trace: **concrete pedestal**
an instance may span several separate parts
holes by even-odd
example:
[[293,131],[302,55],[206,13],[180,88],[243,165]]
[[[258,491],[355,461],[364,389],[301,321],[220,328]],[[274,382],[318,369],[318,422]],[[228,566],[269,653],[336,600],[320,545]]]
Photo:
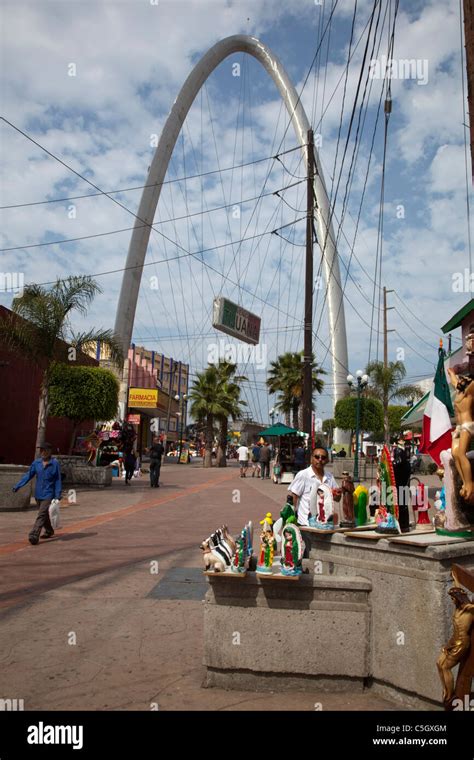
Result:
[[441,687],[435,661],[451,634],[453,605],[447,593],[452,584],[450,570],[453,563],[474,569],[474,542],[465,541],[421,547],[394,543],[385,538],[376,541],[362,538],[351,538],[341,534],[324,537],[304,532],[304,540],[311,545],[310,558],[316,571],[335,579],[357,575],[370,580],[372,588],[370,595],[371,614],[369,671],[374,684],[386,690],[385,694],[398,697],[406,705],[441,705]]
[[332,690],[362,690],[364,682],[369,673],[369,643],[370,621],[369,595],[372,583],[361,578],[302,575],[298,580],[273,580],[249,572],[244,579],[209,576],[210,588],[206,596],[204,616],[205,643],[204,662],[207,667],[207,685],[238,689],[266,690],[275,688],[289,690],[308,688],[309,681],[318,688]]
[[33,481],[31,481],[16,493],[12,493],[12,488],[29,470],[29,466],[17,465],[0,465],[0,511],[21,511],[29,508],[31,499]]
[[310,559],[304,561],[311,572],[296,581],[274,580],[248,572],[244,579],[210,577],[204,612],[204,662],[207,667],[207,685],[227,688],[261,690],[282,689],[306,689],[310,681],[322,690],[358,690],[370,688],[405,707],[441,710],[441,686],[436,666],[437,656],[451,635],[453,605],[447,593],[452,584],[450,572],[453,563],[474,569],[474,542],[458,540],[424,547],[392,543],[386,538],[375,540],[349,537],[340,532],[327,537],[303,531],[304,540],[310,547]]

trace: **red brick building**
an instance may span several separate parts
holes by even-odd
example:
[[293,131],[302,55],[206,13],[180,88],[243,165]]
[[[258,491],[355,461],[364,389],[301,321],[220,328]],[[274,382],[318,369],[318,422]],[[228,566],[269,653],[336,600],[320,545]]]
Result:
[[[29,464],[34,460],[40,388],[42,371],[27,358],[9,351],[0,342],[0,464]],[[67,419],[49,417],[45,439],[52,444],[54,453],[68,453],[74,425]],[[89,356],[78,352],[77,363],[81,365],[98,366],[98,362]],[[83,424],[83,434],[91,432],[93,428],[93,420]],[[0,305],[0,320],[11,311]]]

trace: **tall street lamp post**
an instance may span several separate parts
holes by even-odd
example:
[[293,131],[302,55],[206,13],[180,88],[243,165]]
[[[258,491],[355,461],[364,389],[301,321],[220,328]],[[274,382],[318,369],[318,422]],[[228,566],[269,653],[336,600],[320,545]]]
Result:
[[[179,439],[179,448],[178,463],[181,463],[181,458],[183,442],[183,435],[184,429],[183,431],[185,420],[186,415],[187,399],[187,395],[188,394],[184,393],[181,398],[182,403],[181,410],[180,428]],[[180,399],[179,395],[175,395],[175,399],[179,401]]]
[[360,402],[361,392],[367,385],[369,380],[368,375],[364,374],[361,370],[357,370],[355,379],[350,373],[347,377],[347,381],[351,389],[356,381],[357,387],[356,420],[355,447],[354,467],[353,474],[353,482],[359,482],[359,441],[360,419]]
[[269,414],[271,421],[272,427],[274,424],[275,414],[275,410],[273,407],[269,410]]

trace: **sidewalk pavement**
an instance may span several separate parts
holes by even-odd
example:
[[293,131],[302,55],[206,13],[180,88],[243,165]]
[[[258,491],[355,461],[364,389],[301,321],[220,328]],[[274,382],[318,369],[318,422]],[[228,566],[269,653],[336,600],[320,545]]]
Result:
[[62,508],[63,526],[54,538],[31,547],[26,537],[35,513],[0,513],[0,698],[23,699],[25,710],[312,710],[320,703],[324,710],[395,710],[397,706],[372,694],[323,693],[313,689],[291,693],[254,693],[201,688],[206,671],[202,663],[203,639],[203,599],[207,589],[199,543],[224,521],[235,535],[250,518],[256,527],[267,511],[277,516],[286,499],[286,486],[249,477],[241,479],[235,463],[224,469],[204,469],[199,462],[186,465],[166,464],[161,471],[162,488],[150,490],[146,475],[128,487],[116,480],[110,489],[77,491],[77,503]]

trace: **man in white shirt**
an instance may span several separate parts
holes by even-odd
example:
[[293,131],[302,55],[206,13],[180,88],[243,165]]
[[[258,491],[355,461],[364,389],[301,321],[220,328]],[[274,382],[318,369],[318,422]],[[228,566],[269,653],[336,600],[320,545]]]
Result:
[[337,483],[331,472],[325,473],[324,467],[328,460],[328,451],[323,447],[315,447],[312,453],[311,465],[297,473],[288,490],[293,497],[294,509],[297,516],[298,525],[303,526],[309,526],[308,518],[310,511],[310,495],[313,487],[318,488],[321,483],[327,484],[333,491],[333,499],[338,502],[341,498],[342,490],[338,488]]
[[246,477],[246,473],[248,466],[249,454],[249,450],[247,446],[241,445],[237,450],[240,468],[240,477]]

